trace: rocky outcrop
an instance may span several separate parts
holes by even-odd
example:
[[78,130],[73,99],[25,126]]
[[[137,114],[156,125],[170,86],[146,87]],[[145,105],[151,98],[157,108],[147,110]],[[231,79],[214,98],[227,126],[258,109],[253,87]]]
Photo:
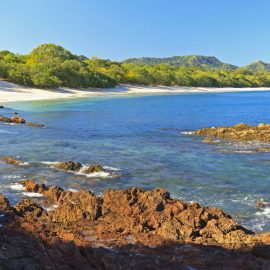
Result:
[[15,115],[11,117],[11,121],[14,123],[19,124],[24,124],[26,122],[24,118],[18,115]]
[[1,157],[0,160],[8,164],[14,165],[18,165],[19,166],[25,164],[20,160],[10,156],[3,156],[5,157]]
[[19,114],[15,112],[13,116],[11,118],[4,116],[0,116],[0,121],[6,123],[23,124],[25,124],[27,125],[25,126],[35,127],[43,127],[46,125],[42,124],[41,124],[29,122],[27,124],[26,123],[26,121],[23,117],[18,115]]
[[107,189],[100,198],[88,190],[82,190],[75,192],[66,191],[58,187],[50,187],[29,180],[22,182],[28,192],[39,192],[59,206],[55,210],[47,211],[36,202],[29,200],[24,200],[12,207],[4,196],[0,196],[0,211],[13,211],[13,218],[4,222],[0,232],[0,250],[5,250],[0,256],[0,268],[7,269],[204,269],[268,269],[270,265],[270,234],[256,234],[247,230],[239,225],[228,215],[218,208],[208,207],[202,207],[197,203],[190,203],[170,198],[169,192],[160,188],[149,191],[138,188],[131,188],[124,190],[117,190]]
[[4,116],[0,116],[0,121],[6,123],[12,123],[12,120],[9,118]]
[[84,167],[81,163],[72,161],[67,161],[63,162],[59,162],[51,166],[54,167],[54,168],[66,171],[77,172],[79,172],[83,174],[89,174],[97,172],[108,172],[99,164],[92,164],[85,166]]
[[66,171],[74,171],[72,172],[78,171],[82,168],[82,164],[78,162],[70,161],[66,161],[64,162],[60,162],[53,165],[51,165],[55,168]]
[[244,141],[253,141],[270,142],[270,124],[261,123],[256,126],[254,126],[248,125],[244,123],[240,123],[230,127],[231,126],[216,127],[206,128],[200,129],[194,132],[195,135],[206,136],[207,140],[207,142],[211,142],[209,140],[213,138],[219,138],[227,140]]
[[31,122],[29,122],[25,125],[27,126],[34,127],[43,127],[46,125],[42,124],[35,123]]

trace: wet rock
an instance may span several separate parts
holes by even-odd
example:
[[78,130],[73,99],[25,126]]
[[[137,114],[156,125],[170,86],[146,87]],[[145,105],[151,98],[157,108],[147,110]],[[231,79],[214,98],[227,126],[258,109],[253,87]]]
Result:
[[202,142],[207,143],[214,143],[214,139],[210,137],[205,137],[207,138],[204,138]]
[[[203,207],[197,203],[190,203],[177,199],[171,199],[168,191],[164,189],[144,190],[136,187],[123,190],[106,190],[101,198],[89,191],[83,190],[76,192],[66,191],[54,186],[51,187],[36,183],[32,180],[28,180],[23,182],[27,191],[46,193],[56,201],[58,206],[55,210],[47,212],[35,202],[31,200],[24,200],[14,206],[15,219],[4,225],[0,230],[0,269],[119,269],[238,269],[269,269],[270,263],[270,233],[256,234],[245,229],[237,224],[231,217],[218,208],[210,207]],[[0,206],[11,207],[5,197],[0,197]]]
[[22,165],[23,163],[23,162],[17,159],[10,156],[3,156],[5,157],[1,157],[1,160],[8,164],[15,165]]
[[2,105],[0,105],[0,109],[6,108]]
[[98,172],[105,172],[106,170],[99,164],[92,164],[88,166],[87,167],[82,169],[81,172],[87,174]]
[[270,202],[258,201],[256,203],[256,207],[261,208],[270,207]]
[[0,195],[0,211],[3,212],[10,210],[11,208],[10,204],[8,200],[4,195]]
[[52,220],[56,222],[66,223],[70,222],[74,222],[82,220],[88,220],[93,221],[100,217],[101,213],[101,199],[95,196],[92,192],[85,190],[81,190],[77,193],[69,192],[62,192],[60,197],[58,201],[58,208],[52,212]]
[[25,125],[27,126],[34,127],[43,127],[46,125],[42,124],[41,124],[29,122]]
[[24,124],[26,122],[24,118],[20,116],[16,115],[14,116],[12,116],[11,119],[12,122],[18,124]]
[[253,141],[270,142],[270,124],[268,124],[260,123],[259,125],[255,126],[248,125],[244,123],[240,123],[230,127],[230,126],[219,127],[205,128],[197,130],[194,134],[196,135],[205,136],[208,138],[219,138],[227,140],[246,141]]
[[4,116],[0,116],[0,121],[6,123],[12,123],[12,120],[9,118]]
[[66,162],[60,162],[53,165],[52,166],[58,169],[60,169],[66,171],[78,171],[82,168],[82,164],[78,162],[68,161]]
[[14,208],[16,212],[17,215],[22,217],[26,219],[27,220],[36,220],[42,217],[46,218],[46,213],[41,206],[29,199],[24,199],[14,206]]

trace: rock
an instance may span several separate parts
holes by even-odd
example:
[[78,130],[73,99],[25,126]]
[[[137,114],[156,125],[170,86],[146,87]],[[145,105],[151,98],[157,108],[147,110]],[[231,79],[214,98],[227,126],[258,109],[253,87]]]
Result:
[[53,167],[66,171],[72,171],[74,172],[80,170],[82,168],[82,164],[78,162],[68,161],[66,162],[60,162],[53,165]]
[[14,115],[18,115],[18,113],[17,112],[13,112]]
[[99,164],[92,164],[88,166],[86,167],[88,168],[84,168],[80,171],[82,171],[82,173],[88,174],[98,172],[105,172],[106,170]]
[[[0,229],[0,269],[105,269],[192,269],[270,269],[270,233],[253,233],[238,225],[231,217],[218,208],[210,207],[203,207],[197,203],[190,203],[177,199],[172,199],[168,191],[164,189],[145,190],[136,187],[123,190],[107,189],[100,198],[90,191],[84,190],[77,192],[66,191],[58,187],[38,184],[31,180],[22,181],[27,191],[47,194],[59,205],[56,209],[46,212],[36,201],[25,199],[12,207],[4,196],[0,196],[0,212],[2,204],[3,211],[9,207],[13,209],[14,218],[6,221]],[[0,225],[2,220],[0,216]]]
[[240,123],[230,127],[229,126],[223,127],[206,128],[200,129],[194,132],[195,135],[206,136],[206,138],[219,138],[227,140],[244,141],[253,141],[270,142],[270,124],[268,124],[260,123],[259,125],[255,126],[248,125],[244,123]]
[[36,127],[43,127],[46,125],[42,124],[41,124],[29,122],[25,125],[27,126]]
[[20,116],[16,115],[14,116],[12,116],[11,119],[12,122],[18,124],[24,124],[26,122],[24,118]]
[[6,108],[2,105],[0,105],[0,109]]
[[11,206],[10,208],[10,204],[8,200],[5,196],[1,195],[0,196],[0,211],[3,212],[10,210]]
[[270,202],[258,201],[256,203],[256,207],[261,208],[270,207]]
[[46,213],[41,206],[29,199],[24,199],[14,206],[14,208],[16,212],[16,214],[26,219],[27,220],[36,220],[42,217],[45,218],[47,214]]
[[10,156],[5,156],[1,158],[1,160],[8,164],[14,165],[18,165],[18,166],[23,164],[23,162],[17,159]]
[[214,139],[209,137],[205,137],[207,138],[204,138],[202,142],[207,143],[214,143]]
[[58,201],[58,208],[52,212],[52,220],[56,222],[66,223],[73,222],[77,222],[81,220],[88,220],[93,221],[97,219],[101,214],[101,200],[89,191],[82,190],[76,193],[68,192],[62,192],[62,193]]
[[0,116],[0,121],[3,122],[8,123],[12,123],[12,120],[9,118],[4,116]]

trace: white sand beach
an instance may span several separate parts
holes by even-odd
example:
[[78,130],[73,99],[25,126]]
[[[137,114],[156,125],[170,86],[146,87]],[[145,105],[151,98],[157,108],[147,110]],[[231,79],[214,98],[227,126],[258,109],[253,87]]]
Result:
[[221,92],[235,92],[258,91],[270,91],[270,88],[217,88],[195,87],[185,87],[175,86],[171,87],[165,86],[147,86],[125,85],[121,85],[114,88],[104,89],[73,89],[67,88],[47,89],[43,89],[27,87],[22,86],[11,83],[4,81],[0,81],[0,102],[32,101],[37,100],[52,100],[63,99],[82,98],[104,96],[136,96],[162,94],[206,93]]

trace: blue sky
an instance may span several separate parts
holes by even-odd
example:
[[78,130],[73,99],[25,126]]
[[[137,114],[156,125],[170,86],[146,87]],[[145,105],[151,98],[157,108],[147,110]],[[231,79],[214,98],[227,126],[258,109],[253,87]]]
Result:
[[216,56],[223,61],[239,65],[244,65],[259,59],[270,62],[270,0],[264,0],[22,0],[1,0],[0,26],[1,24],[0,50],[5,49],[20,53],[28,53],[39,44],[51,42],[61,45],[75,53],[116,60],[120,60],[131,57],[152,56],[161,57],[179,55],[199,54]]

